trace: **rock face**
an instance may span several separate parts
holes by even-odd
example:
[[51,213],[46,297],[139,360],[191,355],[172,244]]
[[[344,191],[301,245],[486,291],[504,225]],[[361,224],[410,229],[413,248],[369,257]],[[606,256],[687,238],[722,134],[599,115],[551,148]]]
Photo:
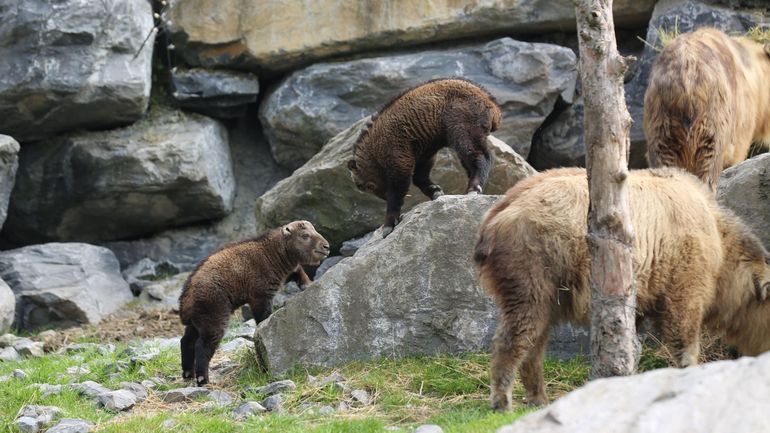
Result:
[[[287,221],[302,219],[312,221],[317,230],[335,247],[344,241],[369,232],[381,225],[385,210],[385,202],[374,196],[359,191],[351,179],[346,164],[352,157],[353,145],[368,118],[358,122],[332,139],[320,152],[288,178],[283,180],[257,199],[255,212],[258,224],[265,228],[275,227]],[[495,165],[484,193],[489,194],[502,194],[519,180],[533,173],[533,169],[504,143],[491,137],[488,143],[495,157]],[[455,154],[447,148],[439,152],[431,178],[441,186],[447,194],[460,194],[464,192],[467,184],[467,176]],[[408,210],[417,203],[428,199],[413,185],[405,200],[404,210]]]
[[15,318],[15,297],[13,292],[7,284],[0,278],[0,334],[6,330],[9,329]]
[[115,311],[132,299],[128,285],[121,277],[118,262],[113,253],[106,248],[77,243],[50,243],[0,252],[0,277],[8,283],[16,296],[16,326],[21,329],[32,330],[45,326],[63,327],[81,324],[96,324],[105,316]]
[[[184,1],[172,1],[167,17],[172,23],[170,29],[176,45],[188,62],[197,65],[249,67],[259,69],[282,70],[332,55],[488,34],[499,34],[514,30],[519,33],[566,31],[575,28],[574,4],[568,0],[511,0],[467,3],[444,0],[424,2],[386,0],[372,3],[353,0],[288,3],[274,0],[257,2],[204,0]],[[645,24],[655,2],[651,0],[619,0],[614,3],[615,21],[618,25]]]
[[493,133],[526,158],[529,150],[533,134],[550,112],[559,96],[567,102],[572,102],[576,76],[576,57],[570,49],[556,45],[520,42],[506,37],[483,44],[442,51],[427,51],[334,63],[316,64],[294,73],[269,94],[260,108],[260,117],[277,163],[295,169],[315,154],[326,141],[358,120],[379,110],[387,102],[407,89],[431,79],[452,76],[467,78],[483,86],[495,97],[503,112],[503,120],[500,129]]
[[100,241],[121,239],[154,233],[166,228],[224,216],[232,210],[235,187],[226,129],[217,121],[197,115],[159,111],[149,118],[126,128],[102,132],[76,133],[59,138],[24,146],[21,153],[19,174],[11,201],[5,234],[12,241],[25,244],[55,240]]
[[703,431],[744,433],[770,431],[770,420],[766,415],[766,401],[760,397],[770,395],[770,381],[760,379],[770,378],[770,353],[756,358],[745,357],[734,361],[721,361],[683,369],[662,369],[635,376],[596,380],[565,396],[546,408],[522,418],[511,425],[499,429],[497,433],[580,433],[584,432],[623,433],[679,433]]
[[536,170],[541,170],[560,167],[584,167],[586,151],[583,134],[583,104],[582,97],[577,97],[573,103],[554,116],[552,122],[541,129],[533,139],[532,146],[528,160]]
[[381,356],[451,353],[488,349],[496,324],[497,309],[478,283],[471,260],[471,254],[478,226],[484,213],[499,197],[498,196],[444,196],[435,201],[419,205],[407,214],[389,237],[382,240],[378,233],[352,257],[341,261],[289,303],[257,326],[255,344],[260,362],[274,374],[279,374],[295,364],[328,366],[356,359],[369,359]]
[[720,179],[717,190],[717,199],[719,203],[731,209],[740,216],[743,221],[751,227],[753,231],[762,241],[766,248],[770,250],[770,197],[768,193],[770,189],[770,154],[764,154],[748,160],[723,172]]
[[[105,0],[96,4],[87,0],[65,0],[54,2],[42,0],[17,1],[3,0],[0,4],[0,15],[4,19],[0,31],[0,88],[0,130],[22,141],[34,140],[63,131],[80,128],[102,128],[131,123],[143,115],[148,105],[151,82],[151,59],[154,38],[152,8],[147,0]],[[140,49],[148,34],[144,49]]]
[[12,137],[5,135],[0,135],[0,228],[2,228],[7,215],[7,209],[11,193],[15,183],[15,178],[18,165],[18,153],[20,148],[18,143]]
[[174,68],[171,72],[172,98],[179,107],[214,117],[223,118],[229,118],[242,116],[246,114],[248,104],[256,102],[259,91],[258,78],[254,74],[220,70],[210,70],[199,68],[183,70]]

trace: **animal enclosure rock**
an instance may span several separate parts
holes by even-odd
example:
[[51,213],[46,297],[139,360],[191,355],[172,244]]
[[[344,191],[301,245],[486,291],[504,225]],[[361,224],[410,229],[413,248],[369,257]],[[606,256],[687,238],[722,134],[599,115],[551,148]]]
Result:
[[154,41],[152,7],[146,0],[106,0],[95,3],[88,0],[65,0],[53,2],[45,0],[2,0],[0,4],[0,14],[3,18],[3,25],[0,29],[0,106],[0,131],[10,134],[20,141],[35,140],[61,132],[81,128],[103,128],[128,124],[139,119],[146,110],[150,95],[152,49]]
[[387,102],[405,90],[431,79],[446,77],[466,78],[482,86],[494,96],[503,113],[502,125],[494,134],[526,159],[533,134],[553,108],[557,98],[572,102],[576,77],[576,57],[570,49],[550,44],[520,42],[509,38],[501,38],[485,44],[447,50],[425,51],[342,62],[316,64],[292,74],[267,96],[260,108],[260,117],[277,163],[295,169],[316,154],[325,142],[363,117],[373,114]]
[[720,361],[683,369],[662,369],[634,376],[595,380],[563,397],[551,405],[498,430],[498,433],[586,433],[590,432],[635,433],[651,432],[666,433],[681,433],[697,431],[720,431],[740,433],[770,431],[770,419],[766,415],[766,400],[757,397],[770,395],[770,381],[758,379],[770,377],[770,353],[755,358],[746,357],[733,361]]
[[18,243],[77,240],[90,242],[114,240],[151,234],[166,228],[222,217],[232,210],[235,188],[227,131],[219,122],[199,115],[158,109],[149,118],[128,127],[109,131],[76,133],[24,146],[20,155],[20,164],[15,191],[12,197],[5,229],[6,237]]
[[16,326],[21,329],[32,330],[42,327],[64,327],[85,324],[97,324],[104,317],[114,312],[133,299],[129,287],[120,274],[118,262],[113,253],[106,248],[80,243],[49,243],[0,252],[0,278],[6,281],[13,291],[16,299]]
[[15,183],[15,178],[18,166],[18,153],[20,148],[18,142],[11,137],[6,135],[0,135],[0,228],[2,228],[7,215],[7,209],[11,193]]
[[0,332],[3,332],[9,329],[15,318],[15,298],[14,293],[8,285],[0,278]]
[[717,188],[717,202],[733,210],[752,230],[762,241],[766,248],[770,249],[770,197],[768,193],[770,189],[770,154],[764,154],[748,160],[723,172]]
[[111,391],[101,394],[97,397],[99,404],[109,410],[116,411],[125,411],[133,407],[137,402],[137,398],[135,394],[128,390],[122,389],[121,390]]
[[444,196],[435,201],[419,205],[406,215],[390,236],[384,239],[376,235],[353,256],[337,264],[288,304],[259,325],[255,334],[256,355],[272,373],[279,374],[295,364],[329,366],[356,359],[368,359],[384,356],[430,355],[483,350],[488,348],[496,323],[496,308],[478,283],[471,261],[471,252],[479,223],[484,213],[498,197],[481,195],[477,196]]
[[[240,0],[205,0],[183,1],[171,1],[166,18],[171,21],[171,33],[178,50],[189,63],[199,65],[275,70],[293,69],[299,65],[333,55],[390,48],[444,40],[510,32],[525,33],[575,30],[575,10],[571,0],[510,0],[491,2],[458,2],[446,1],[416,2],[387,0],[372,3],[352,0],[298,3],[273,0],[256,2],[244,2]],[[655,2],[651,0],[616,0],[614,4],[615,22],[621,25],[639,25],[645,23]]]
[[183,70],[174,68],[171,72],[172,98],[176,105],[184,109],[219,118],[230,118],[246,115],[247,105],[256,102],[259,91],[259,84],[256,76],[249,73],[197,68]]
[[[274,187],[257,199],[255,209],[257,223],[264,228],[273,227],[287,221],[302,219],[312,221],[315,227],[334,247],[349,239],[368,233],[381,225],[386,202],[370,194],[363,193],[357,189],[349,174],[346,162],[352,158],[353,146],[368,118],[361,120],[329,141],[318,154],[287,178],[277,183]],[[517,182],[535,172],[520,156],[504,143],[490,135],[486,141],[495,160],[485,192],[489,194],[501,194]],[[446,148],[439,151],[431,177],[448,194],[465,193],[467,185],[467,176],[454,152]],[[403,209],[408,210],[421,201],[429,200],[413,185],[407,195]]]

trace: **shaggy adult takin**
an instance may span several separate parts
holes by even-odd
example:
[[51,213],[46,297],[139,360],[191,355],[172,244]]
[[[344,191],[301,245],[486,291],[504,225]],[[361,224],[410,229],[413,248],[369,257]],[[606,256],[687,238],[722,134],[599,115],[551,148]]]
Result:
[[382,237],[388,236],[398,222],[405,195],[412,181],[431,200],[443,195],[442,188],[430,179],[430,172],[435,162],[436,154],[442,147],[451,147],[457,154],[469,178],[467,188],[469,194],[481,193],[487,181],[492,163],[492,157],[485,143],[486,137],[500,126],[502,114],[492,96],[485,90],[470,81],[459,79],[441,79],[431,81],[406,91],[392,100],[377,114],[372,117],[372,121],[362,133],[354,146],[354,159],[348,161],[348,168],[355,183],[359,190],[371,193],[386,201],[387,207]]
[[[672,168],[630,171],[628,182],[634,238],[634,273],[637,290],[637,316],[651,319],[681,367],[698,363],[701,327],[720,337],[746,354],[754,355],[770,349],[770,257],[756,236],[731,212],[718,206],[707,187],[691,174]],[[543,357],[550,326],[561,321],[590,326],[590,255],[587,244],[588,189],[585,169],[559,169],[544,172],[521,181],[488,211],[481,226],[474,254],[482,285],[491,293],[502,314],[493,341],[491,368],[491,403],[496,410],[508,410],[511,406],[511,388],[515,372],[519,369],[529,404],[544,404],[547,400],[543,379]]]
[[770,43],[762,44],[745,37],[730,37],[714,28],[704,28],[677,37],[660,52],[652,68],[644,102],[644,126],[648,149],[648,160],[651,167],[679,166],[694,174],[715,190],[721,171],[746,159],[752,142],[765,147],[770,146]]
[[329,244],[314,228],[309,221],[295,221],[281,227],[270,230],[258,237],[229,245],[213,253],[201,262],[186,281],[179,300],[179,314],[186,331],[181,339],[181,361],[184,379],[195,377],[199,387],[209,382],[208,366],[211,359],[223,336],[231,314],[238,307],[248,303],[257,321],[270,315],[270,302],[290,274],[297,272],[301,286],[311,281],[301,265],[318,265],[329,253]]

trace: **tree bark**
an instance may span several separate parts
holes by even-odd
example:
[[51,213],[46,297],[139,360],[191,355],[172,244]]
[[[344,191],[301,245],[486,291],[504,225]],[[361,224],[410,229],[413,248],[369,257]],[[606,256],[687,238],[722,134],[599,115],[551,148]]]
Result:
[[629,63],[617,51],[612,13],[612,0],[576,0],[577,23],[580,57],[579,65],[584,103],[584,129],[586,148],[586,161],[589,189],[588,235],[587,240],[591,257],[591,316],[592,378],[632,374],[638,361],[639,345],[635,330],[636,289],[633,272],[633,239],[627,183],[628,167],[630,117],[625,103],[623,77]]

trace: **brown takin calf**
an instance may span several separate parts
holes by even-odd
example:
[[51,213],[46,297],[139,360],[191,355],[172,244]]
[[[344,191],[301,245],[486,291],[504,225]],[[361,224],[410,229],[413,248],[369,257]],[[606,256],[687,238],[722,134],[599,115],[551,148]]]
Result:
[[648,149],[648,160],[651,167],[676,166],[686,169],[715,189],[722,170],[746,160],[752,141],[765,147],[770,146],[770,42],[764,45],[744,37],[730,37],[716,29],[704,28],[677,37],[661,51],[652,68],[644,102],[644,126]]
[[[766,300],[770,289],[770,257],[756,236],[731,212],[718,206],[706,186],[693,176],[679,169],[631,170],[628,180],[634,238],[634,269],[637,292],[637,315],[650,318],[682,366],[696,364],[699,356],[699,339],[702,326],[734,345],[745,354],[754,355],[770,349],[770,301]],[[588,190],[585,169],[559,169],[547,171],[521,181],[488,211],[481,226],[474,256],[483,286],[492,294],[501,312],[500,320],[493,342],[491,368],[491,403],[496,410],[508,410],[511,406],[511,385],[519,368],[529,404],[544,404],[547,400],[543,379],[543,357],[550,326],[561,321],[590,326],[590,255],[587,245]]]
[[208,368],[209,363],[223,336],[231,314],[238,307],[248,304],[257,320],[264,319],[270,312],[270,302],[290,274],[297,272],[301,286],[311,281],[301,265],[318,265],[329,253],[329,244],[308,221],[295,221],[281,227],[270,230],[258,237],[229,245],[213,253],[202,261],[186,281],[179,300],[181,321],[185,326],[185,333],[181,340],[181,360],[184,379],[195,377],[199,386],[209,382]]
[[498,105],[487,91],[469,81],[460,79],[441,79],[428,82],[405,92],[395,98],[385,106],[362,133],[354,147],[354,158],[348,162],[348,168],[358,189],[375,195],[388,202],[383,230],[383,237],[387,236],[398,222],[405,195],[412,181],[431,200],[443,195],[442,188],[430,179],[430,172],[435,162],[436,154],[443,147],[451,147],[457,154],[469,178],[467,189],[468,194],[480,193],[487,182],[493,160],[485,142],[487,135],[499,127],[502,115]]

